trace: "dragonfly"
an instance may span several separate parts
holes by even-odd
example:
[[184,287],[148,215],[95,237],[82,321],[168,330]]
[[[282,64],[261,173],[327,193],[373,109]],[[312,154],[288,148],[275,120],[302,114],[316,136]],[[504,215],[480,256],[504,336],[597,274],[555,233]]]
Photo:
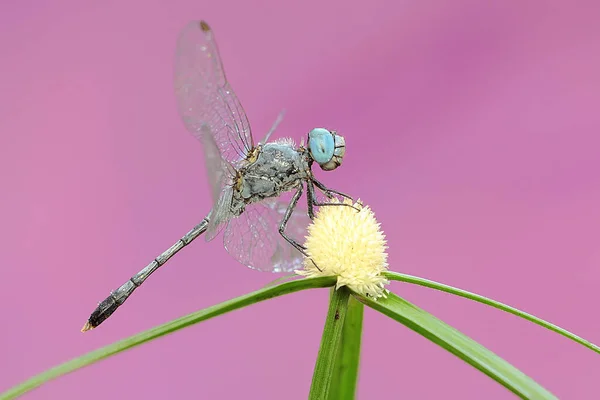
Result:
[[[347,202],[340,202],[339,198],[353,199],[349,196],[327,187],[316,179],[312,172],[314,162],[324,171],[334,170],[342,164],[345,151],[345,139],[335,131],[324,128],[315,128],[309,131],[307,141],[297,146],[288,138],[269,141],[270,137],[282,120],[282,111],[262,141],[255,145],[248,118],[241,104],[227,80],[213,31],[205,21],[192,21],[183,28],[177,40],[174,74],[174,85],[179,113],[187,130],[202,143],[209,183],[212,190],[213,207],[204,219],[175,243],[114,291],[97,306],[82,329],[83,332],[97,327],[114,313],[140,285],[178,252],[202,234],[210,241],[223,231],[223,244],[228,253],[241,264],[257,270],[275,272],[290,272],[300,267],[307,256],[305,247],[294,238],[305,234],[308,225],[315,215],[315,207],[334,205],[352,205]],[[297,206],[305,185],[307,193],[307,210]],[[291,199],[285,200],[283,194],[291,194]]]

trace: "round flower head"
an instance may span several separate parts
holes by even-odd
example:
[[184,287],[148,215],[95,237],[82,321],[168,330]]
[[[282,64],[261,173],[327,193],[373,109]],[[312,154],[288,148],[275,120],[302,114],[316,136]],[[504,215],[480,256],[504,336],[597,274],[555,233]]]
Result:
[[[356,293],[374,298],[385,297],[385,291],[384,286],[390,282],[381,275],[388,268],[385,235],[380,231],[380,226],[369,207],[363,207],[359,200],[351,207],[338,205],[322,206],[319,210],[308,230],[305,245],[308,257],[304,260],[304,268],[295,272],[300,275],[309,277],[324,276],[337,276],[337,282],[336,289],[343,286],[347,286]],[[350,200],[345,200],[345,204],[351,204]]]

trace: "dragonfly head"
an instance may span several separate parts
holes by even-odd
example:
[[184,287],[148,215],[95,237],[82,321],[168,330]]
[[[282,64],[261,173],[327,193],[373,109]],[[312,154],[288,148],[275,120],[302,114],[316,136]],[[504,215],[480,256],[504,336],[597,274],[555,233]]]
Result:
[[321,168],[326,171],[334,170],[342,164],[344,154],[345,154],[345,139],[335,131],[331,131],[324,128],[316,128],[309,131],[307,145],[311,158],[318,163]]

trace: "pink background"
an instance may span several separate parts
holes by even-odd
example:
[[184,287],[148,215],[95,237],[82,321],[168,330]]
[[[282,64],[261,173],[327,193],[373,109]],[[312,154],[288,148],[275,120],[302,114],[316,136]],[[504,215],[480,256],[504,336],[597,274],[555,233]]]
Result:
[[[228,75],[250,117],[256,136],[262,137],[282,108],[289,110],[276,135],[302,138],[310,128],[324,125],[340,130],[349,146],[343,169],[318,175],[329,185],[360,197],[374,209],[388,237],[391,268],[478,292],[538,315],[599,344],[600,262],[599,53],[598,2],[502,1],[307,1],[284,5],[279,1],[106,1],[102,2],[9,0],[0,4],[0,226],[2,261],[0,280],[0,391],[75,356],[185,314],[259,288],[275,277],[240,267],[224,250],[220,241],[194,243],[154,277],[101,328],[83,335],[78,331],[97,302],[196,224],[211,207],[200,144],[185,130],[177,115],[172,87],[172,61],[177,33],[191,19],[205,18],[215,29]],[[326,290],[296,294],[241,310],[179,332],[57,380],[25,396],[29,399],[218,398],[303,399],[307,396],[327,305]],[[532,324],[484,306],[430,290],[395,283],[391,289],[470,335],[564,399],[594,399],[599,397],[600,356]],[[510,399],[513,394],[415,333],[367,309],[359,397]]]

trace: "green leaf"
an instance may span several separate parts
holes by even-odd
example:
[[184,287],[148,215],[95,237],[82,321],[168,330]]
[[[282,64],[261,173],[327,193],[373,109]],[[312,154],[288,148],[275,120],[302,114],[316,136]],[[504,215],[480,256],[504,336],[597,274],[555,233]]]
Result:
[[317,278],[307,278],[265,288],[224,302],[190,314],[96,350],[74,359],[52,368],[0,394],[0,400],[13,399],[35,388],[48,381],[129,349],[184,328],[234,310],[241,308],[272,298],[307,289],[333,286],[337,280],[333,277],[321,277]]
[[329,308],[325,323],[321,342],[313,374],[312,384],[309,395],[309,400],[324,400],[329,398],[329,393],[335,365],[338,350],[340,346],[342,331],[346,315],[350,293],[345,286],[333,291],[330,299]]
[[290,274],[285,275],[271,281],[265,285],[264,284],[264,288],[273,286],[286,282],[298,279],[302,279],[303,277],[294,273],[290,273]]
[[502,303],[477,294],[433,281],[426,279],[390,271],[385,273],[386,278],[427,287],[452,294],[472,300],[498,309],[520,317],[552,331],[564,336],[600,354],[600,347],[560,327],[551,323],[520,310]]
[[356,295],[364,304],[394,319],[438,345],[484,373],[520,397],[526,399],[556,399],[556,397],[520,371],[481,345],[437,318],[390,292],[387,298],[375,300]]
[[337,355],[328,400],[340,399],[354,399],[356,390],[359,368],[364,305],[352,296],[350,296],[345,321],[342,330],[342,334],[340,346]]

